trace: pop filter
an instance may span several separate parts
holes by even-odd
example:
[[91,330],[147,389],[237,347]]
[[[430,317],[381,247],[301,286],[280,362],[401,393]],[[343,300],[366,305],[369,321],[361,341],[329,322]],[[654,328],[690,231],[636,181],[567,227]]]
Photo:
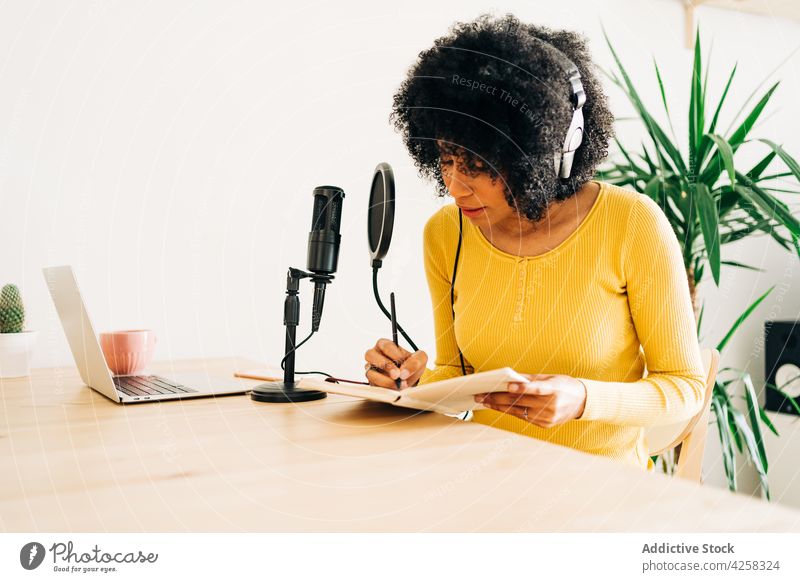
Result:
[[[373,272],[373,291],[377,304],[386,317],[391,320],[391,315],[382,302],[378,291],[377,274],[384,258],[388,252],[393,230],[395,202],[395,185],[393,171],[389,163],[380,163],[376,166],[373,176],[370,192],[368,214],[368,242],[370,250],[371,264]],[[397,328],[413,349],[417,351],[417,347],[401,326],[397,323]]]
[[370,191],[368,214],[368,242],[370,249],[372,268],[379,268],[388,251],[392,236],[394,217],[395,195],[395,186],[393,172],[391,166],[386,163],[379,163],[375,169]]

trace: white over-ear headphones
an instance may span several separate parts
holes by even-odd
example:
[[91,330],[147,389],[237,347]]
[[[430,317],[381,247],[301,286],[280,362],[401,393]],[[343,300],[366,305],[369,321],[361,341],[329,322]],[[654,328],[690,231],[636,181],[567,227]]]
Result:
[[584,119],[582,111],[582,107],[586,100],[580,74],[576,66],[571,61],[567,70],[571,93],[571,101],[573,105],[573,115],[561,151],[554,154],[554,168],[559,178],[570,178],[575,152],[582,143],[584,124]]

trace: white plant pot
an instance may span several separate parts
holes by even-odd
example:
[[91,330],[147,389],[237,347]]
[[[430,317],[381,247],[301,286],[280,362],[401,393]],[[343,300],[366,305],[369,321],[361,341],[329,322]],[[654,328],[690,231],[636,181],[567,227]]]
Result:
[[22,377],[30,375],[30,363],[38,333],[37,331],[24,331],[19,333],[0,333],[0,378],[7,378]]

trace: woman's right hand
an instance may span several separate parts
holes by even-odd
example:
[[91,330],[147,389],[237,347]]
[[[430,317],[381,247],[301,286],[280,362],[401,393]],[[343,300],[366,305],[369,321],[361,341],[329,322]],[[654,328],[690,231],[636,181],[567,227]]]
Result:
[[412,353],[397,345],[389,339],[381,338],[376,343],[374,347],[369,349],[365,354],[366,366],[366,376],[369,384],[389,388],[396,388],[395,379],[402,378],[401,388],[412,387],[416,385],[426,368],[428,357],[426,353],[420,350]]

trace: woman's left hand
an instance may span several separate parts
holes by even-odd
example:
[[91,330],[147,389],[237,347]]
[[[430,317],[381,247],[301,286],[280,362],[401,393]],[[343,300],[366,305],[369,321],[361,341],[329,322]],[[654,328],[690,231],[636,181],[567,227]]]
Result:
[[513,415],[545,428],[549,428],[580,417],[584,411],[587,396],[584,384],[577,379],[566,375],[534,374],[522,374],[530,381],[524,384],[516,383],[508,383],[508,392],[496,392],[475,395],[475,400],[482,403],[485,407]]

